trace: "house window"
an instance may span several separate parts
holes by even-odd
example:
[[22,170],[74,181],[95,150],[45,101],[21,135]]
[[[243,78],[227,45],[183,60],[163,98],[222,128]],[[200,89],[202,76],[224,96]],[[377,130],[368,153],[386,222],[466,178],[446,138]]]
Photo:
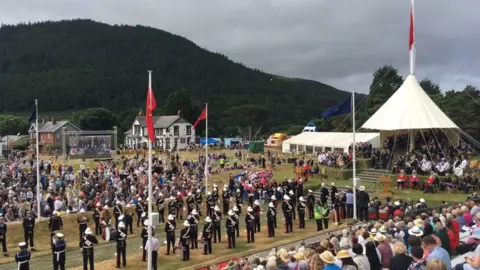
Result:
[[51,138],[51,134],[49,132],[47,135],[47,140],[50,140]]
[[179,134],[179,126],[174,126],[174,136],[178,136]]
[[180,143],[185,144],[186,140],[186,139],[182,137],[181,139],[180,137]]
[[60,134],[58,132],[56,135],[56,139],[59,140],[60,138]]
[[191,135],[192,131],[192,126],[188,125],[186,127],[186,135]]
[[140,133],[141,129],[139,125],[134,125],[134,132],[133,130],[134,135],[140,135]]
[[187,144],[190,144],[191,142],[191,138],[189,137],[187,137]]

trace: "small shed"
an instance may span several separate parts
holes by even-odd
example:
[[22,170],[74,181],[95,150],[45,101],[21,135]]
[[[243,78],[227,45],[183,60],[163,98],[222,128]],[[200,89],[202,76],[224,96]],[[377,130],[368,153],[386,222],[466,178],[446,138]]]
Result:
[[254,153],[264,153],[264,142],[262,141],[250,141],[249,144],[249,152]]

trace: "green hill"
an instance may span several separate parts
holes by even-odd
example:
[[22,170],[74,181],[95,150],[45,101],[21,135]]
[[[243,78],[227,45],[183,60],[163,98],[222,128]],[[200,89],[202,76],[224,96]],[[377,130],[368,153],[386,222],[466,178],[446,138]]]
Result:
[[159,107],[174,90],[185,89],[197,110],[202,107],[204,102],[209,102],[210,125],[220,134],[245,125],[244,121],[238,121],[239,111],[253,115],[251,126],[262,126],[265,131],[292,124],[303,125],[311,119],[319,117],[324,109],[345,99],[349,94],[328,85],[314,81],[281,77],[245,67],[220,54],[210,52],[182,37],[160,30],[143,26],[109,25],[89,20],[64,21],[14,25],[3,25],[0,30],[0,111],[15,113],[29,111],[35,98],[40,99],[42,111],[75,111],[93,107],[103,107],[117,113],[134,108],[144,108],[147,84],[147,69],[154,70],[154,89]]

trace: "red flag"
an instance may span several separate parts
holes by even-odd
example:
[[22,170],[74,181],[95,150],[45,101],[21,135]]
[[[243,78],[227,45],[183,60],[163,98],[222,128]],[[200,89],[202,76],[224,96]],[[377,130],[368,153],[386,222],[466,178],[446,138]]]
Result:
[[204,108],[204,109],[198,118],[193,126],[193,127],[195,130],[198,125],[199,125],[200,121],[205,120],[207,116],[207,108]]
[[410,20],[409,37],[409,50],[411,50],[414,43],[414,11],[413,6],[412,4],[410,15]]
[[148,91],[147,95],[146,110],[146,122],[148,135],[151,142],[155,142],[154,124],[153,121],[153,112],[156,108],[156,102],[151,85],[151,79],[149,79]]

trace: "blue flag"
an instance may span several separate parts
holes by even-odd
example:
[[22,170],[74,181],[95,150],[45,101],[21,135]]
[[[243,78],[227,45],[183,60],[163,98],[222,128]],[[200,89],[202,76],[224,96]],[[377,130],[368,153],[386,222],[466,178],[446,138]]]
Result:
[[326,118],[340,115],[349,113],[353,110],[351,109],[352,105],[351,94],[348,99],[339,104],[329,108],[323,112],[322,117],[322,118]]

